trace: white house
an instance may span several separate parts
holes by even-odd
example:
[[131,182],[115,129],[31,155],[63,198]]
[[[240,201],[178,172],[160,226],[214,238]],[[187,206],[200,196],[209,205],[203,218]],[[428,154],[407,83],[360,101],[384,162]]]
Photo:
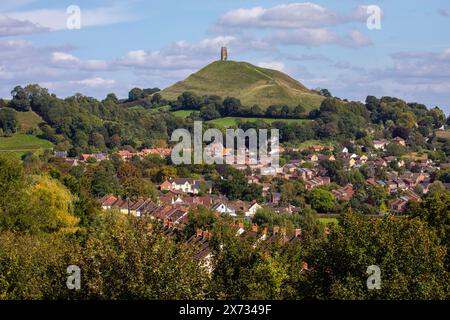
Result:
[[245,216],[248,217],[253,217],[256,213],[259,210],[263,208],[256,202],[252,204],[245,213]]
[[234,217],[237,216],[236,211],[235,209],[229,206],[222,202],[215,204],[213,208],[213,209],[222,214],[227,214]]

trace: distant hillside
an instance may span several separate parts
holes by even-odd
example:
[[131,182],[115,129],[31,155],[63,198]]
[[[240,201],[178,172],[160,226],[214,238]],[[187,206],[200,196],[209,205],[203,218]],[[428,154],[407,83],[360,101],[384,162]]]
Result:
[[217,61],[212,63],[185,79],[165,89],[161,92],[162,96],[167,99],[176,99],[179,95],[185,91],[190,91],[198,95],[218,95],[224,97],[230,96],[240,99],[243,105],[250,106],[257,104],[263,108],[277,104],[285,104],[291,106],[296,106],[301,103],[306,109],[313,109],[318,107],[324,98],[318,94],[308,89],[298,81],[279,71],[258,67],[246,62],[226,61]]
[[26,133],[28,130],[37,128],[40,123],[44,122],[42,118],[34,112],[32,111],[28,111],[26,112],[18,112],[17,115],[18,120],[20,124],[20,126],[21,132]]

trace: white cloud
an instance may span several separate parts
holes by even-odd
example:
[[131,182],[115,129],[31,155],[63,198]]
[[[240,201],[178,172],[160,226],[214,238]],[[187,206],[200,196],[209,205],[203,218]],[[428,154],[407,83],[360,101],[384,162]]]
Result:
[[[24,11],[7,12],[6,15],[11,18],[24,21],[30,21],[35,24],[44,28],[48,28],[52,30],[62,30],[67,28],[67,21],[70,15],[66,12],[66,8],[60,9],[43,9]],[[106,7],[101,7],[89,9],[85,9],[81,8],[81,28],[87,27],[107,25],[123,22],[130,21],[137,19],[137,16],[128,12],[125,7],[117,5],[116,6]]]
[[71,83],[77,84],[90,87],[110,87],[116,83],[116,81],[114,80],[108,79],[104,79],[100,77],[93,77],[95,78],[91,78],[75,81],[71,81]]
[[249,9],[237,9],[228,12],[220,18],[217,23],[217,27],[229,27],[234,28],[238,27],[251,28],[318,28],[327,25],[333,25],[338,23],[341,18],[333,11],[316,4],[307,2],[308,3],[296,3],[279,5],[269,8],[256,7]]
[[271,36],[270,36],[269,40],[275,44],[294,45],[319,46],[318,45],[338,43],[340,39],[339,35],[329,30],[324,28],[318,29],[300,29],[293,31],[283,31],[277,32]]
[[27,20],[20,20],[5,16],[0,16],[0,37],[11,36],[21,35],[26,34],[39,33],[48,31],[49,29],[38,25]]
[[308,2],[298,3],[283,4],[268,8],[256,7],[248,9],[242,8],[229,11],[219,18],[213,30],[222,30],[225,28],[267,28],[288,29],[319,28],[352,22],[358,22],[365,21],[369,15],[367,12],[367,6],[362,5],[358,6],[349,14],[342,14],[317,4]]
[[348,37],[344,38],[343,44],[352,47],[362,47],[370,45],[372,43],[369,37],[366,35],[356,30],[352,30],[347,36]]
[[262,42],[268,47],[267,42],[274,48],[279,44],[286,45],[317,46],[328,44],[332,44],[355,48],[366,46],[371,44],[370,38],[358,31],[354,30],[347,34],[341,34],[329,27],[355,22],[359,23],[365,27],[365,22],[369,16],[367,12],[367,6],[359,5],[351,12],[347,14],[340,13],[320,5],[309,2],[302,3],[294,3],[277,5],[269,8],[257,7],[247,9],[243,8],[229,11],[219,18],[215,25],[211,29],[212,31],[226,33],[241,33],[246,30],[261,29],[268,29],[269,33]]
[[52,55],[53,61],[59,62],[60,61],[66,62],[69,61],[78,61],[78,58],[77,58],[71,54],[62,52],[53,52]]
[[268,41],[274,44],[291,45],[315,46],[335,44],[355,48],[371,45],[370,39],[365,35],[358,31],[353,30],[349,34],[342,36],[326,28],[320,28],[318,29],[302,29],[283,31],[276,32],[268,38]]

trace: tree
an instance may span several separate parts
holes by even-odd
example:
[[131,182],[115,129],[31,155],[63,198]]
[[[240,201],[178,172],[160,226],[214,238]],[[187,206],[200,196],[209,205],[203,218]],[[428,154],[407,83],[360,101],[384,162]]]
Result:
[[322,89],[320,89],[319,94],[325,97],[332,97],[332,96],[329,90],[324,88]]
[[444,185],[441,181],[435,181],[429,185],[429,192],[430,194],[437,193],[441,193],[446,191],[446,189]]
[[133,89],[129,91],[128,100],[131,101],[135,101],[140,99],[143,98],[143,90],[139,88],[133,88]]
[[28,202],[30,207],[20,218],[19,223],[26,228],[33,230],[39,230],[49,232],[61,231],[72,232],[76,230],[79,219],[73,215],[73,205],[74,199],[71,193],[61,184],[55,180],[45,176],[34,176],[32,186],[27,190]]
[[111,93],[107,94],[107,95],[104,101],[105,102],[110,102],[115,104],[119,103],[119,99],[117,98],[116,94],[112,93]]
[[235,98],[229,97],[228,97],[223,101],[223,105],[224,111],[225,112],[224,116],[231,116],[236,115],[236,116],[240,114],[241,104],[240,100]]
[[309,201],[311,205],[311,207],[319,212],[325,213],[328,212],[333,211],[334,207],[335,207],[336,201],[334,195],[330,192],[326,190],[318,188],[315,188],[310,192],[309,197]]
[[8,108],[1,108],[0,111],[0,128],[4,130],[2,131],[5,132],[14,133],[18,131],[19,126],[19,122],[17,117],[17,113],[14,109]]
[[14,109],[21,112],[28,111],[31,109],[30,100],[28,94],[25,89],[20,86],[17,86],[11,91],[12,99],[10,103],[10,106]]
[[119,182],[116,175],[116,171],[112,163],[108,161],[101,161],[99,164],[93,165],[88,166],[87,170],[85,174],[82,179],[82,187],[86,189],[88,193],[95,197],[99,197],[103,196],[107,194],[120,194],[120,187]]
[[130,178],[125,178],[122,183],[125,193],[129,198],[134,200],[140,198],[148,199],[152,199],[153,201],[157,201],[157,192],[154,184],[147,180],[140,178],[132,177]]
[[434,192],[436,193],[431,193],[424,197],[420,204],[410,211],[412,215],[426,222],[429,226],[435,230],[441,243],[445,244],[447,248],[447,268],[450,268],[450,192]]
[[398,125],[405,128],[410,129],[412,129],[416,124],[416,119],[413,113],[411,112],[403,112],[405,113],[401,113],[399,118],[397,122]]
[[[410,220],[392,217],[387,217],[383,219],[368,219],[356,213],[350,211],[343,215],[338,226],[332,229],[328,239],[312,250],[308,258],[308,262],[311,266],[306,285],[312,289],[309,294],[315,298],[348,299],[444,299],[448,298],[449,283],[449,273],[445,270],[444,257],[445,249],[436,242],[436,234],[418,219]],[[371,264],[379,267],[381,272],[381,290],[368,290],[367,285],[368,275],[366,271]]]
[[445,114],[440,108],[436,107],[433,107],[429,112],[429,113],[433,119],[433,124],[434,128],[439,128],[443,126],[445,124],[446,120]]
[[83,247],[82,259],[78,262],[84,273],[84,284],[79,294],[85,299],[199,299],[203,297],[208,283],[208,277],[205,271],[193,257],[194,253],[183,245],[178,245],[168,238],[162,235],[158,225],[144,219],[137,219],[112,211],[97,215],[88,231],[88,236]]

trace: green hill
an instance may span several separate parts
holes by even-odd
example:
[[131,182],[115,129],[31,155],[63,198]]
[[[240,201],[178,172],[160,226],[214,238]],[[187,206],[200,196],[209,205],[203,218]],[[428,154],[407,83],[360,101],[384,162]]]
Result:
[[28,130],[37,128],[39,124],[39,123],[43,122],[43,119],[33,111],[29,111],[25,112],[17,112],[17,117],[20,124],[20,128],[22,133],[26,133]]
[[222,97],[230,96],[240,99],[243,105],[250,106],[257,104],[263,108],[277,104],[285,104],[291,106],[295,106],[301,104],[307,109],[313,109],[318,107],[324,98],[318,94],[308,89],[298,81],[279,71],[258,67],[246,62],[226,61],[215,61],[187,78],[165,89],[161,92],[162,96],[167,99],[175,99],[182,93],[186,91],[192,92],[198,95],[218,95]]
[[29,135],[21,133],[17,133],[10,137],[0,137],[0,153],[13,153],[20,156],[27,152],[36,152],[40,150],[51,149],[53,148],[53,144],[46,140],[37,137],[33,135]]

